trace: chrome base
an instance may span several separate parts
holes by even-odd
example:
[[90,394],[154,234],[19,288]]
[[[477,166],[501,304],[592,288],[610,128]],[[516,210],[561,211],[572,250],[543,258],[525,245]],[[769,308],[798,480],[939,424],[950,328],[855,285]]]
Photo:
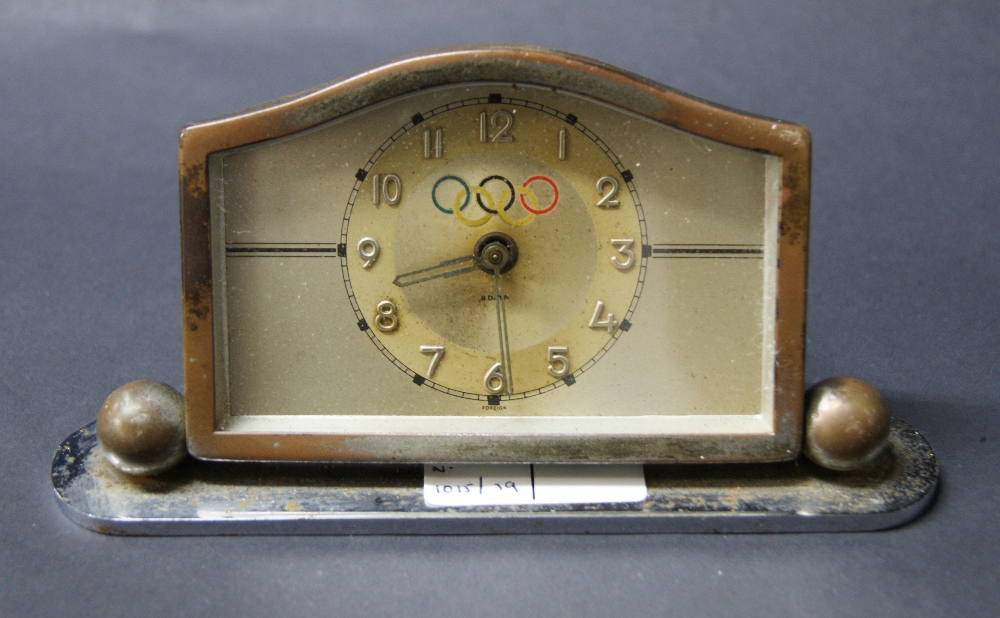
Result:
[[789,463],[726,465],[646,465],[647,501],[638,504],[473,507],[461,509],[424,506],[422,465],[373,465],[218,463],[188,459],[176,468],[155,478],[129,477],[110,466],[100,452],[93,423],[71,434],[56,451],[51,470],[56,499],[69,519],[88,529],[119,535],[424,534],[573,533],[740,533],[861,531],[891,528],[912,520],[931,503],[939,478],[938,463],[929,443],[914,428],[894,418],[888,450],[869,467],[848,473],[827,471],[804,459]]

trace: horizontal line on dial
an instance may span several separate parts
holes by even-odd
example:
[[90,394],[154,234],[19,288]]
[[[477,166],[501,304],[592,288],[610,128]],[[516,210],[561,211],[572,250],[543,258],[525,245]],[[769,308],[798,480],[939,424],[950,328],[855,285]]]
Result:
[[731,258],[758,259],[763,257],[763,246],[750,244],[703,244],[688,243],[684,244],[652,244],[651,249],[652,258]]
[[233,257],[281,257],[285,256],[292,257],[338,257],[340,252],[336,243],[301,243],[289,244],[267,243],[227,243],[226,250],[227,255]]

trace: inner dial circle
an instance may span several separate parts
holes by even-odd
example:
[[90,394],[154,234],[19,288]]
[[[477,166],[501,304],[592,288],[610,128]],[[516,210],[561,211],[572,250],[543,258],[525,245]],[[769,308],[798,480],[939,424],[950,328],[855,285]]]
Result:
[[[517,242],[518,262],[503,278],[511,353],[536,345],[558,333],[584,304],[597,267],[595,226],[581,197],[557,171],[536,160],[513,154],[474,154],[448,164],[447,173],[463,178],[471,187],[492,176],[502,176],[518,186],[534,175],[550,177],[560,189],[558,207],[522,226],[511,226],[497,215],[475,228],[432,207],[401,208],[394,235],[394,259],[396,273],[408,272],[457,257],[471,255],[478,239],[495,231],[510,235]],[[478,268],[474,272],[409,286],[400,289],[413,313],[437,335],[466,348],[492,354],[499,353],[492,276]],[[484,183],[482,196],[485,207],[502,208],[509,200],[506,184],[494,179]],[[465,189],[457,182],[439,184],[435,194],[440,204],[450,209],[461,204]],[[416,196],[429,196],[442,175],[439,170],[426,176],[413,190]],[[488,215],[473,198],[461,212],[467,221],[477,221]],[[530,186],[543,207],[552,201],[553,190],[541,182]],[[516,198],[507,218],[518,222],[530,215]]]
[[[631,186],[618,183],[631,181],[610,149],[574,119],[572,125],[555,113],[478,99],[463,100],[443,112],[422,116],[422,121],[387,143],[371,160],[350,203],[345,222],[344,247],[364,247],[344,256],[345,282],[362,329],[384,356],[413,377],[413,382],[453,395],[477,400],[514,399],[540,394],[560,385],[569,385],[609,349],[628,323],[639,287],[643,233]],[[494,278],[494,268],[472,254],[482,255],[491,245],[502,274]],[[610,208],[598,204],[610,186],[614,203]],[[505,125],[512,141],[491,141]],[[483,121],[499,113],[502,122],[492,128]],[[377,242],[378,257],[371,257]]]

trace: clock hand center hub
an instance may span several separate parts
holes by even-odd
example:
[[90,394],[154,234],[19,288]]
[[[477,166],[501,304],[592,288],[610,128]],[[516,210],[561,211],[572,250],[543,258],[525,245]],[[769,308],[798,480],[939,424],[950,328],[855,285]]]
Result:
[[497,273],[502,274],[511,270],[517,262],[518,256],[518,249],[516,241],[510,236],[501,232],[490,232],[479,238],[475,244],[473,251],[473,255],[479,268],[489,274]]

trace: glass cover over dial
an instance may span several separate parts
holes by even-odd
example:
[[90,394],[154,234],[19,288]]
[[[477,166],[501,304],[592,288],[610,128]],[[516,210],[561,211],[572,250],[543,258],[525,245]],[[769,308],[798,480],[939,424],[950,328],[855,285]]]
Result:
[[735,461],[790,459],[800,448],[805,257],[808,204],[808,133],[800,127],[716,107],[592,61],[535,48],[499,47],[434,53],[399,61],[286,100],[187,128],[181,138],[187,420],[190,452],[202,458],[398,461]]

